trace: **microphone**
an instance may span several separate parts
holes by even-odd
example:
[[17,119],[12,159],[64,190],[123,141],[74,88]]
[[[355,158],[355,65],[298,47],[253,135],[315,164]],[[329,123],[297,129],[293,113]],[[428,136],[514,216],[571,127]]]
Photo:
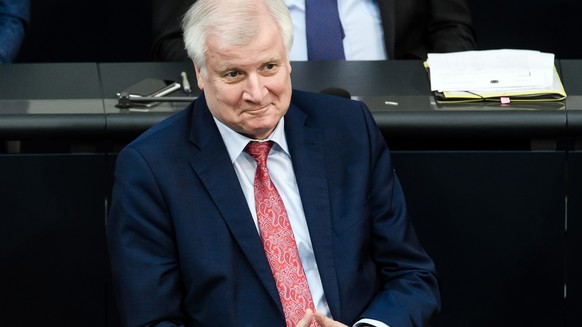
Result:
[[341,97],[349,99],[351,99],[351,94],[346,90],[342,88],[336,87],[328,87],[330,88],[321,89],[319,93],[332,95]]

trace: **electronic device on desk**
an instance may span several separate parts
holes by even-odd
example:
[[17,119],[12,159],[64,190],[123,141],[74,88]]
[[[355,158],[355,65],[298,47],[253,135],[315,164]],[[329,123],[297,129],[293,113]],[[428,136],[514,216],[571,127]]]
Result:
[[[181,88],[181,84],[175,81],[149,78],[146,78],[130,86],[117,94],[119,101],[116,106],[119,108],[140,107],[145,108],[150,108],[159,104],[158,99],[151,99],[152,98],[159,98],[170,94],[180,89]],[[150,99],[145,102],[141,100]]]

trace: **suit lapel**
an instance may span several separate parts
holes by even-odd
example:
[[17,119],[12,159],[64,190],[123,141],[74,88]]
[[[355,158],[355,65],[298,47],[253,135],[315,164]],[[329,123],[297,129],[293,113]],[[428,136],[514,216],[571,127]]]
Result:
[[203,183],[240,247],[246,256],[270,295],[281,309],[280,301],[271,271],[265,256],[262,244],[251,215],[239,182],[221,136],[207,107],[203,96],[196,101],[191,125],[190,140],[200,151],[191,155],[189,161],[194,171]]
[[318,129],[306,126],[307,116],[298,108],[292,104],[285,118],[285,131],[301,198],[318,267],[326,297],[332,313],[337,319],[339,314],[339,294],[334,259],[333,242],[327,173],[325,168],[324,145],[321,141],[323,139]]

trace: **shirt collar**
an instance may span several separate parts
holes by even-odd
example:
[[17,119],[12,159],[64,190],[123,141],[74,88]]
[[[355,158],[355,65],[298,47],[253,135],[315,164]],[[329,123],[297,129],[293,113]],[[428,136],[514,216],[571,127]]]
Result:
[[285,2],[288,8],[291,9],[296,9],[300,10],[304,12],[305,10],[305,0],[285,0]]
[[[227,149],[230,158],[232,163],[236,160],[249,142],[254,140],[236,132],[218,120],[217,118],[213,117]],[[268,136],[267,140],[273,141],[277,145],[280,150],[289,155],[288,147],[284,130],[284,117],[282,117],[272,133]]]

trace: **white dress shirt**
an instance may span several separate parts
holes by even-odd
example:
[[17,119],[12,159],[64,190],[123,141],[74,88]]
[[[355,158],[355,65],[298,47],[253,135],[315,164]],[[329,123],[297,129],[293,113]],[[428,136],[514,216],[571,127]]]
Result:
[[[387,54],[384,43],[384,38],[380,13],[377,0],[337,0],[340,19],[345,35],[343,43],[346,60],[383,60],[387,59]],[[294,32],[294,40],[292,48],[290,52],[290,60],[295,61],[308,61],[305,20],[305,0],[285,0],[292,19]]]
[[[280,194],[286,209],[297,245],[299,254],[314,303],[315,308],[328,317],[332,317],[324,292],[314,253],[308,228],[288,148],[284,131],[284,116],[267,140],[275,142],[267,158],[267,164],[269,171],[269,176]],[[256,161],[243,150],[251,139],[234,131],[215,118],[214,118],[225,145],[241,186],[258,232],[259,228],[256,215],[254,193],[254,181],[256,170]],[[356,323],[354,327],[366,324],[379,327],[390,327],[382,323],[368,319],[362,319]]]

